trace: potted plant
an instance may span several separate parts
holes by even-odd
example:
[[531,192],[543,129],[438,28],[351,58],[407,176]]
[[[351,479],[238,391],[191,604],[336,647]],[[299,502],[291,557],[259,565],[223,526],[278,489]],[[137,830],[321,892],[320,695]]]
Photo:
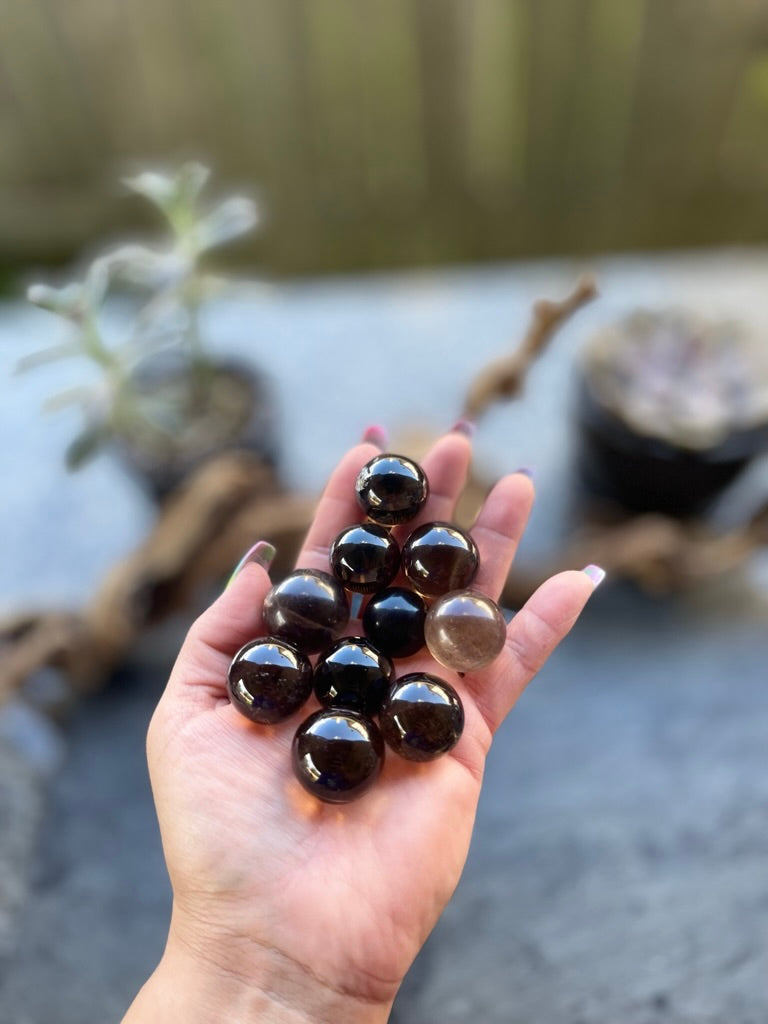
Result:
[[637,312],[593,337],[584,348],[580,366],[576,413],[579,438],[577,464],[588,493],[634,512],[660,512],[683,518],[704,512],[755,456],[768,449],[768,351],[765,345],[738,324],[708,322],[682,311]]
[[[214,357],[206,350],[200,327],[200,308],[213,291],[221,291],[222,281],[204,272],[204,259],[208,252],[251,230],[257,222],[257,210],[252,200],[234,195],[210,207],[203,204],[202,193],[210,172],[200,164],[188,163],[171,176],[148,170],[124,181],[129,188],[151,202],[166,222],[167,236],[159,245],[125,244],[92,260],[81,281],[58,288],[36,283],[27,291],[31,302],[65,319],[72,328],[68,341],[27,356],[19,365],[22,370],[61,358],[82,357],[97,365],[99,380],[93,385],[73,388],[49,398],[46,408],[53,409],[75,403],[83,411],[84,427],[67,448],[66,460],[71,469],[80,466],[107,445],[144,481],[153,495],[161,499],[206,458],[226,448],[245,447],[272,464],[276,457],[274,410],[264,377],[245,362]],[[107,337],[103,306],[115,289],[129,287],[139,303],[120,341]]]

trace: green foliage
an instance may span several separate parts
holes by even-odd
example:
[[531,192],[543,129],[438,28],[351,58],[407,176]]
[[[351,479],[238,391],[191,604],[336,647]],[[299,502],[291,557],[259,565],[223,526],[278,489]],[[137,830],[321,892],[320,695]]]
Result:
[[[209,177],[209,169],[197,163],[186,163],[174,175],[147,170],[125,180],[123,184],[155,205],[165,223],[166,235],[157,245],[124,244],[92,260],[82,280],[57,288],[41,283],[28,288],[29,301],[65,320],[70,326],[70,339],[29,354],[17,363],[17,371],[26,371],[61,359],[84,358],[100,368],[100,380],[95,386],[73,388],[50,397],[45,406],[48,411],[76,403],[82,409],[86,425],[67,450],[67,467],[77,468],[92,458],[109,439],[119,434],[151,448],[168,449],[193,405],[205,404],[204,391],[211,378],[199,328],[200,307],[214,280],[203,271],[203,259],[208,252],[252,230],[258,223],[257,207],[248,197],[232,196],[207,207],[201,196]],[[142,295],[142,302],[128,329],[127,338],[116,344],[106,338],[103,326],[103,306],[113,288],[128,285]],[[189,371],[182,385],[177,377],[168,392],[154,386],[149,392],[140,382],[136,368],[167,349],[186,364]]]
[[111,432],[104,426],[98,425],[85,428],[67,447],[65,458],[67,469],[74,470],[79,468],[95,456],[102,446],[111,436]]

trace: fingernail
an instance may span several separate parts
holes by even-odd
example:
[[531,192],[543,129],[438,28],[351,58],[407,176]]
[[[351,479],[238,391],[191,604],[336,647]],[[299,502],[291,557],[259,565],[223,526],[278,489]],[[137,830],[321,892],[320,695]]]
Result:
[[386,449],[388,441],[387,433],[384,427],[375,424],[366,428],[361,439],[365,443],[369,443],[374,445],[382,451]]
[[595,588],[602,582],[606,575],[605,570],[598,566],[591,563],[582,570],[592,581]]
[[534,479],[534,472],[532,468],[523,466],[516,469],[515,473],[523,475],[527,477],[532,480]]
[[474,436],[476,429],[476,424],[471,420],[465,418],[461,418],[455,423],[451,429],[451,432],[462,434],[470,439]]
[[244,567],[247,563],[256,563],[268,570],[276,554],[276,548],[271,544],[265,541],[259,541],[250,548],[238,563],[227,582],[228,587]]

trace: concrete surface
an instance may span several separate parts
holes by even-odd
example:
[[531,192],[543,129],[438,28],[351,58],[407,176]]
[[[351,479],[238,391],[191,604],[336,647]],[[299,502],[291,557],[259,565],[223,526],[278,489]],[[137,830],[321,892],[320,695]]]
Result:
[[[517,708],[494,744],[469,863],[453,901],[413,969],[395,1008],[397,1024],[461,1024],[476,1017],[492,1024],[566,1021],[570,1024],[716,1024],[762,1024],[768,1015],[768,694],[763,667],[765,625],[758,620],[726,619],[715,610],[652,602],[624,588],[608,587]],[[82,703],[71,724],[71,755],[54,781],[15,955],[5,961],[0,978],[2,1024],[90,1024],[117,1019],[161,953],[170,900],[142,757],[145,727],[165,678],[160,668],[144,665],[125,673],[108,693]]]
[[[764,1024],[768,1013],[768,718],[765,562],[757,561],[752,573],[678,602],[659,602],[607,583],[576,631],[520,703],[494,744],[468,867],[452,902],[406,982],[393,1015],[398,1024],[458,1024],[476,1016],[492,1024]],[[108,692],[80,704],[66,732],[69,756],[57,762],[56,739],[30,725],[0,724],[0,1024],[88,1024],[117,1019],[161,952],[169,897],[144,767],[144,732],[179,636],[172,628],[138,654]],[[371,421],[442,429],[456,417],[464,380],[519,330],[532,297],[564,292],[576,268],[556,262],[476,271],[291,285],[233,301],[213,312],[210,324],[221,347],[249,351],[273,373],[283,407],[286,475],[307,489],[317,489],[337,456]],[[71,481],[56,468],[72,419],[43,420],[35,410],[54,377],[11,380],[8,368],[42,328],[41,314],[12,307],[0,319],[0,373],[10,396],[0,411],[3,546],[0,603],[80,601],[112,559],[140,538],[152,514],[143,499],[106,459]],[[609,260],[597,268],[606,298],[571,324],[533,374],[524,404],[494,411],[478,432],[478,461],[491,474],[530,464],[538,471],[538,502],[521,560],[549,552],[572,525],[568,486],[568,404],[573,355],[588,330],[639,303],[691,302],[710,312],[742,313],[766,327],[766,253]],[[766,489],[766,467],[757,467],[722,508],[725,521]],[[352,380],[338,377],[338,364],[355,368]]]

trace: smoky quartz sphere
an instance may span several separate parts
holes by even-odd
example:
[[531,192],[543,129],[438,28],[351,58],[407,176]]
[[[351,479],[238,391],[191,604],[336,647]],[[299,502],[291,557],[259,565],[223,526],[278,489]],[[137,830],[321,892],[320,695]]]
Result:
[[425,639],[430,652],[439,663],[460,672],[466,672],[481,668],[495,659],[504,647],[506,636],[506,622],[498,605],[486,596],[464,590],[444,595],[434,603],[427,614],[425,626]]
[[323,709],[309,717],[298,729],[293,741],[292,752],[294,771],[300,783],[309,793],[323,801],[334,803],[346,803],[364,794],[375,781],[381,769],[384,753],[384,747],[380,730],[372,720],[356,712],[337,709]]
[[400,587],[392,587],[383,590],[373,596],[367,604],[362,621],[365,634],[375,647],[392,658],[405,658],[417,653],[424,645],[424,625],[427,612],[425,603],[421,597],[413,591]]
[[363,523],[346,528],[337,537],[331,546],[330,555],[331,567],[335,576],[347,589],[362,593],[372,593],[388,585],[396,576],[400,566],[400,553],[398,545],[387,529],[374,523]]
[[430,522],[416,529],[407,539],[402,550],[402,568],[408,580],[419,593],[429,597],[439,596],[447,592],[468,587],[476,575],[479,565],[479,554],[475,543],[469,534],[454,525],[444,522]]
[[369,461],[360,472],[355,485],[358,501],[368,518],[385,526],[393,526],[414,518],[427,500],[429,489],[427,478],[421,467],[407,457],[394,454],[382,454]]
[[315,694],[320,703],[328,707],[341,708],[369,714],[378,714],[385,695],[395,678],[394,666],[390,660],[362,637],[346,637],[336,643],[320,657],[315,666],[314,681]]
[[380,714],[381,730],[388,746],[403,758],[414,761],[429,761],[452,749],[462,734],[464,723],[464,712],[459,696],[448,683],[436,676],[426,673],[411,673],[401,677],[389,691]]
[[263,618],[270,635],[285,639],[307,654],[315,653],[326,647],[343,631],[349,620],[349,608],[344,590],[338,581],[329,573],[310,569],[299,569],[271,588],[264,601]]
[[249,720],[263,724],[272,724],[288,718],[306,702],[312,691],[313,680],[311,663],[308,658],[294,647],[276,638],[266,637],[256,639],[243,646],[235,656],[228,671],[227,692],[232,704]]

